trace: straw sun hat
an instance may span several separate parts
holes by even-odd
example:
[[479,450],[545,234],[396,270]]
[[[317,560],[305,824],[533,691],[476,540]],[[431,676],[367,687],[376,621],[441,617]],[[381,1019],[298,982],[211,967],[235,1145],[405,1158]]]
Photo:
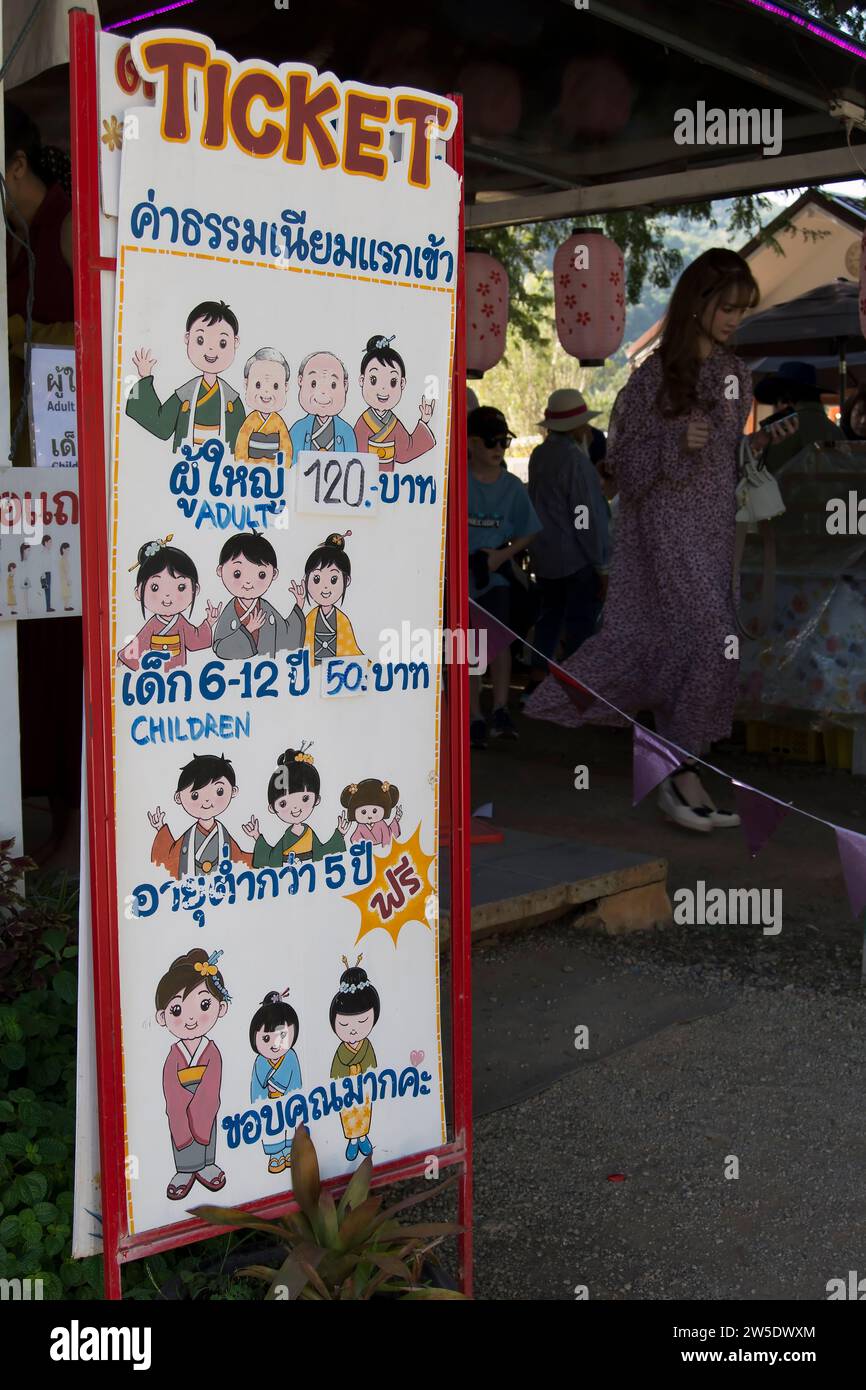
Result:
[[549,398],[543,419],[537,423],[539,428],[559,432],[567,432],[586,424],[602,412],[589,410],[581,392],[571,388],[564,388],[553,391]]

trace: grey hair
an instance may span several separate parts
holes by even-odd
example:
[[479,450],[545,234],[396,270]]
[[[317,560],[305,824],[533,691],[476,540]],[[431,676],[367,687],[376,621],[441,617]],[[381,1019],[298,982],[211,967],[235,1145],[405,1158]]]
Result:
[[291,378],[291,374],[289,364],[281,352],[273,348],[263,347],[256,351],[247,361],[244,368],[244,380],[247,381],[251,369],[256,361],[272,361],[281,364],[285,372],[286,381],[287,385]]
[[346,368],[341,359],[331,352],[324,349],[312,352],[306,355],[301,362],[298,369],[298,374],[299,378],[302,376],[307,365],[313,357],[321,355],[326,355],[335,357],[343,371],[344,377],[344,386],[348,387],[348,373]]

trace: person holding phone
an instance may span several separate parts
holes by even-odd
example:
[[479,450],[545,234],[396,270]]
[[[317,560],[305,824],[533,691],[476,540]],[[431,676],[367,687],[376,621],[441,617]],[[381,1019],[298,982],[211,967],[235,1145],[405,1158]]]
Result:
[[778,372],[764,378],[755,388],[755,401],[776,407],[774,413],[762,422],[764,430],[790,422],[788,431],[768,443],[762,461],[773,474],[804,448],[815,443],[844,438],[843,430],[829,419],[823,407],[815,369],[811,364],[799,361],[785,361],[780,366]]
[[[758,304],[759,291],[748,264],[735,252],[719,247],[706,252],[683,271],[671,299],[659,348],[635,371],[618,399],[607,455],[618,483],[620,502],[617,531],[602,627],[563,665],[572,676],[629,715],[651,711],[657,732],[691,755],[659,787],[659,808],[674,823],[702,833],[740,823],[736,814],[715,807],[692,758],[705,754],[713,742],[730,735],[738,683],[738,661],[731,657],[730,637],[737,632],[731,583],[735,542],[737,451],[753,401],[749,371],[728,345],[745,312]],[[559,682],[549,676],[525,706],[527,715],[565,724],[624,722],[610,707],[585,695],[577,709]],[[793,432],[791,423],[755,433],[750,442],[761,450],[773,435]]]

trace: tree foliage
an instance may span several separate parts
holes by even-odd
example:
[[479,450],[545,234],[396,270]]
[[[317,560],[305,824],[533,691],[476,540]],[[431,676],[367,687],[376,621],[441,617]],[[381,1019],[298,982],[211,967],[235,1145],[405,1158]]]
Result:
[[[500,259],[508,274],[511,294],[509,348],[516,340],[537,346],[549,340],[553,301],[552,280],[544,274],[556,247],[570,236],[574,223],[561,219],[518,226],[473,231],[469,248],[486,251]],[[712,228],[720,226],[710,201],[660,209],[637,209],[581,218],[580,226],[602,231],[617,243],[625,256],[627,301],[630,305],[638,303],[646,285],[662,290],[671,286],[683,267],[682,252],[666,243],[671,220],[684,217]],[[763,194],[738,196],[730,201],[725,236],[727,242],[738,243],[761,232],[761,220],[772,203]]]

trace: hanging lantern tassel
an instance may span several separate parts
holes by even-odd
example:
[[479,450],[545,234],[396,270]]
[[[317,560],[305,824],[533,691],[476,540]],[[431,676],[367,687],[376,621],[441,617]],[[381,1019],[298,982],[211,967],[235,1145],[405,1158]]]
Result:
[[509,281],[505,268],[497,258],[485,252],[468,250],[465,257],[465,283],[467,314],[466,353],[468,379],[479,379],[500,361],[505,351],[509,309]]
[[600,231],[576,228],[570,237],[556,252],[553,264],[556,330],[563,348],[571,355],[578,358],[582,366],[600,366],[617,351],[622,341],[625,324],[625,285],[623,253],[615,243]]

